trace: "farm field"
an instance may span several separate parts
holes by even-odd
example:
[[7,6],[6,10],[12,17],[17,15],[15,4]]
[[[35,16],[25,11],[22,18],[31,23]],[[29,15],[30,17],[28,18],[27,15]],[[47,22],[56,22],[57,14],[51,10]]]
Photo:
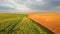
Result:
[[28,17],[29,18],[33,20],[47,28],[52,31],[56,34],[60,34],[60,14],[52,14],[48,13],[50,14],[29,14]]
[[0,14],[0,34],[54,34],[54,33],[45,27],[40,24],[39,24],[35,21],[34,20],[29,18],[28,15],[24,14]]

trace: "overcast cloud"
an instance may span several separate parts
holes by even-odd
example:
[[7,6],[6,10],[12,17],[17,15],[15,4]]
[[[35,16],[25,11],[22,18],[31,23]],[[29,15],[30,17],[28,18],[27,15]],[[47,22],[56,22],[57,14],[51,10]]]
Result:
[[48,12],[53,11],[58,12],[56,11],[60,12],[60,0],[0,0],[0,12],[8,12],[6,11],[10,12],[14,11],[13,12],[15,11],[16,12],[24,12],[25,11],[26,13],[31,11],[26,11],[27,10],[35,10],[30,12],[35,12],[33,11],[38,12],[47,10]]

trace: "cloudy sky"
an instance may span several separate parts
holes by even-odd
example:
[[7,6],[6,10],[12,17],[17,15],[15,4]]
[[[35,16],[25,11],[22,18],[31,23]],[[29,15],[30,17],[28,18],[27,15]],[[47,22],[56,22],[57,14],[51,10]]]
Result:
[[26,13],[25,12],[27,13],[34,12],[47,12],[45,11],[50,12],[60,12],[60,0],[0,0],[0,14],[1,12],[6,13],[8,12],[13,13],[15,12],[20,13],[18,12],[22,13]]

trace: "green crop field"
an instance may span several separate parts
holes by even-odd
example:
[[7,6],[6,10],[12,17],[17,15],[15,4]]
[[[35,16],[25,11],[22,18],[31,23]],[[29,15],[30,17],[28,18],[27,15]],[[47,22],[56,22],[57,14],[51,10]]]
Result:
[[0,34],[55,34],[49,30],[36,22],[35,21],[28,18],[26,14],[0,14]]

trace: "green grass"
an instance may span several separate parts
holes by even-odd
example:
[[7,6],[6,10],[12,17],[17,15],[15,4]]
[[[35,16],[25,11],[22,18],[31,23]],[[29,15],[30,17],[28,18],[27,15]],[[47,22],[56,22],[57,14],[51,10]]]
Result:
[[8,15],[4,14],[6,15],[1,15],[0,18],[0,34],[53,34],[53,32],[52,32],[41,25],[32,20],[27,17],[27,15],[21,14],[6,14]]

